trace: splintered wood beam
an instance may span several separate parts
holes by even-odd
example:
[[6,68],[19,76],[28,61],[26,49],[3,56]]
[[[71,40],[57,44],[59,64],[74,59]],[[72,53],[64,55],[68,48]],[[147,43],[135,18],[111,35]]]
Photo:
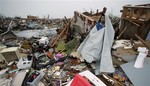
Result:
[[64,20],[62,20],[65,26],[66,24],[68,23]]
[[68,21],[66,16],[64,16],[66,22],[69,23],[69,21]]
[[125,20],[126,20],[135,25],[139,27],[140,25],[134,22],[129,19],[125,18],[121,18]]
[[134,35],[144,44],[146,48],[150,50],[150,46],[139,36],[136,34]]
[[122,32],[121,32],[117,38],[117,39],[121,39],[120,38],[127,28],[127,25]]
[[65,21],[67,20],[66,16],[64,22],[63,20],[65,27],[62,31],[53,41],[50,45],[52,47],[54,47],[59,39],[64,35],[67,35],[69,31],[71,22],[72,22],[73,18],[69,21]]
[[53,47],[55,46],[57,42],[65,32],[67,28],[66,29],[66,25],[65,27],[61,33],[54,39],[50,46]]

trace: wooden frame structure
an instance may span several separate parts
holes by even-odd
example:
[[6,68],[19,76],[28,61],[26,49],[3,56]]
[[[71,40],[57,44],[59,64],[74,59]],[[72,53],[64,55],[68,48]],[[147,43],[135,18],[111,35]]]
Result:
[[[121,18],[121,22],[119,34],[122,33],[123,30],[124,32],[121,37],[121,38],[126,39],[131,39],[129,38],[138,39],[135,36],[135,34],[138,34],[142,39],[146,39],[148,32],[149,34],[150,26],[150,4],[143,4],[143,5],[127,6],[123,6],[122,14]],[[127,27],[126,31],[124,31],[125,27]]]

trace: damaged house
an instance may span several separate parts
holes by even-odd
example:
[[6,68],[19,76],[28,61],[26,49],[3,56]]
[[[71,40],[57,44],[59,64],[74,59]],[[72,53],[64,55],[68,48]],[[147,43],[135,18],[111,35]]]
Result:
[[123,6],[123,7],[121,19],[121,23],[120,27],[119,34],[122,34],[121,38],[126,39],[131,39],[129,38],[138,39],[135,37],[135,33],[136,34],[141,37],[141,38],[145,40],[148,36],[150,28],[149,21],[150,23],[150,4],[142,4],[144,5],[140,5],[130,6],[131,5]]

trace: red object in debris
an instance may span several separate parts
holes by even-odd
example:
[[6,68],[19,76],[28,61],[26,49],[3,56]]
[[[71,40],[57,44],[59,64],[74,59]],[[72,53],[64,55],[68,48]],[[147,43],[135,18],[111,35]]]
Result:
[[37,76],[38,75],[33,75],[34,80]]
[[76,74],[70,86],[92,86],[88,81],[87,79],[78,74]]

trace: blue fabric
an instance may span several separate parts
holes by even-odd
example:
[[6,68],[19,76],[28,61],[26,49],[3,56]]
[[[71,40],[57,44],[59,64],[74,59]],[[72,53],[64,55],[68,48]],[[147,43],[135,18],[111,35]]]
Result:
[[96,25],[98,31],[104,27],[102,25],[99,21]]

